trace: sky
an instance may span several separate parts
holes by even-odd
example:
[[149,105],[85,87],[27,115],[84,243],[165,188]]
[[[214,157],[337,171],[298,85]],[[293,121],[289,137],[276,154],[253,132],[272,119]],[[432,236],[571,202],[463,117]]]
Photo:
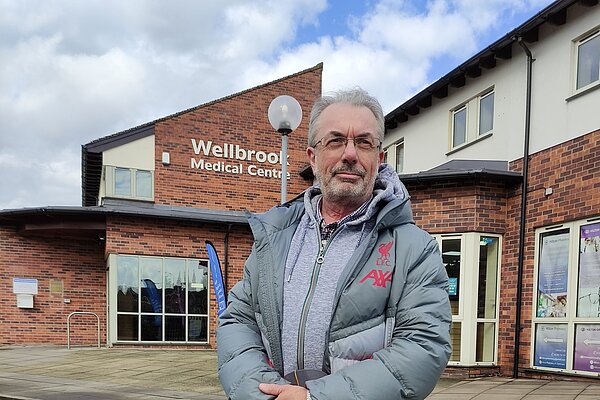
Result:
[[549,0],[165,0],[0,0],[0,210],[30,207],[81,205],[81,146],[92,141],[283,77],[323,63],[323,92],[357,86],[362,87],[379,99],[387,113],[549,5]]

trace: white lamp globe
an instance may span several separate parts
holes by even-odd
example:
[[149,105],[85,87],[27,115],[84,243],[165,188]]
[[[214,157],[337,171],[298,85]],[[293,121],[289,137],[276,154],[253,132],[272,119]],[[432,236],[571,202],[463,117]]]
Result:
[[268,109],[268,117],[269,121],[275,130],[283,134],[287,134],[296,129],[300,125],[302,118],[302,110],[298,101],[290,95],[282,95],[275,98],[271,103]]

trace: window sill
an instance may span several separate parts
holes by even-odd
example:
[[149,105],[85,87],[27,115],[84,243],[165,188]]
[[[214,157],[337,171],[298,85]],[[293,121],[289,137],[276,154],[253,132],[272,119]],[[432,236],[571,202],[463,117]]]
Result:
[[447,156],[457,152],[477,143],[492,136],[494,132],[489,132],[485,134],[472,141],[465,143],[451,150],[444,154]]
[[128,196],[110,195],[106,195],[102,198],[113,199],[135,201],[147,203],[154,203],[154,198],[145,198]]
[[566,98],[565,101],[568,102],[586,94],[600,88],[600,80],[599,80],[576,92],[572,95]]

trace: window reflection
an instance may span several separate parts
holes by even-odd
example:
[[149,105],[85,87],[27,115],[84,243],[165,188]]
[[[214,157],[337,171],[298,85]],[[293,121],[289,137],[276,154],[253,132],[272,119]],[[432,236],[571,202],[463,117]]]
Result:
[[186,261],[183,259],[164,259],[164,266],[165,292],[165,313],[185,314],[186,310],[186,297],[185,293],[186,287]]
[[193,314],[208,314],[208,263],[205,261],[196,261],[190,260],[188,263],[188,268],[189,274],[188,281],[190,285],[188,289],[189,307],[188,313]]
[[162,307],[162,259],[158,258],[142,257],[140,259],[141,287],[141,311],[146,312],[161,313],[163,308]]
[[455,239],[442,239],[442,259],[446,269],[449,279],[449,295],[453,315],[459,315],[459,304],[460,286],[459,288],[460,276],[461,250],[461,238]]
[[138,312],[139,291],[138,264],[138,257],[124,256],[118,256],[117,261],[117,311],[122,312]]
[[131,173],[130,169],[120,168],[115,168],[115,194],[125,196],[131,196]]
[[497,283],[498,269],[498,238],[492,237],[480,237],[479,273],[478,282],[478,300],[477,318],[496,318],[496,312]]

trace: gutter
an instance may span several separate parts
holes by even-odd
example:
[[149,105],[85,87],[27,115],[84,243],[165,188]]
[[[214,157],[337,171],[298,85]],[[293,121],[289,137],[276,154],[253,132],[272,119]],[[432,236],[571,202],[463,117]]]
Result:
[[521,198],[521,210],[519,234],[518,264],[517,271],[517,285],[516,302],[515,325],[514,362],[513,369],[513,378],[518,378],[519,372],[519,358],[521,326],[522,294],[524,254],[526,227],[526,214],[529,164],[529,145],[531,120],[532,66],[534,60],[530,50],[520,36],[516,38],[518,43],[526,54],[527,58],[526,91],[525,132],[523,158],[523,178]]

